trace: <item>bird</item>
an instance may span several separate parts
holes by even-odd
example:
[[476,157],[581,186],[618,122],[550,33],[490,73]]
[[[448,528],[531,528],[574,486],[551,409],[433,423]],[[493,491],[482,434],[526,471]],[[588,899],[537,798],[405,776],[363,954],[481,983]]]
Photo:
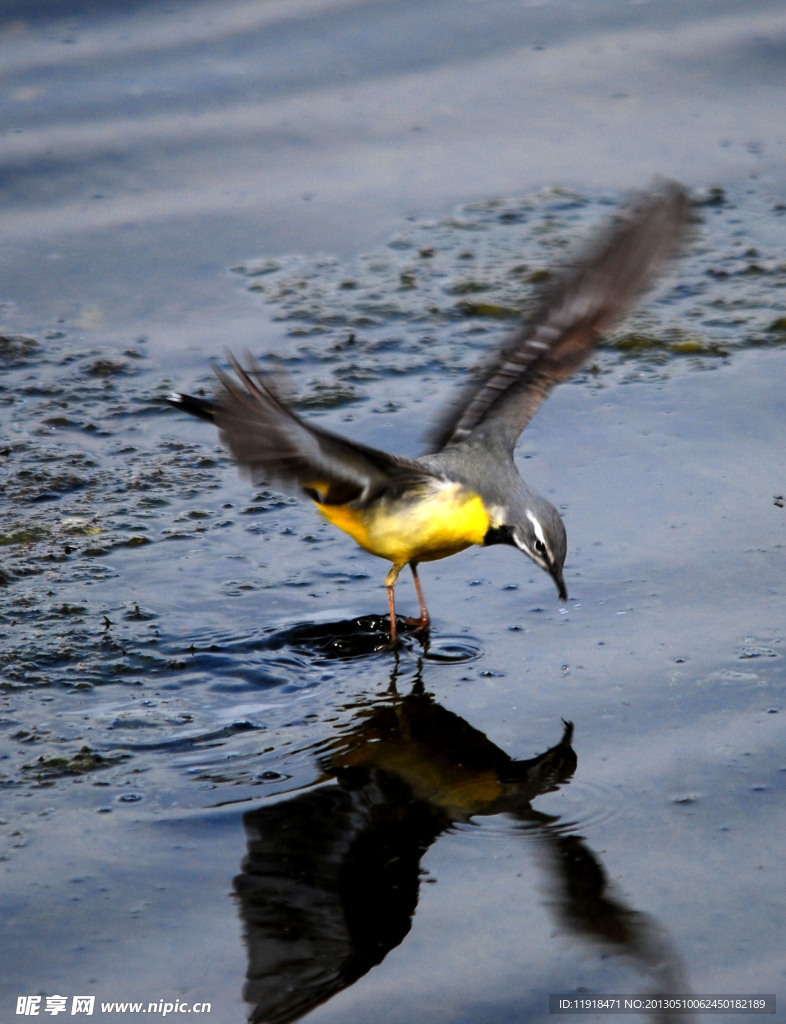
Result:
[[214,423],[236,463],[257,482],[274,483],[310,498],[324,518],[351,536],[364,550],[392,564],[385,579],[390,615],[390,645],[398,645],[395,588],[402,569],[410,567],[420,608],[420,618],[405,620],[417,630],[428,631],[431,622],[418,572],[420,563],[445,558],[472,546],[508,545],[523,553],[552,578],[563,603],[569,599],[563,573],[567,549],[566,529],[558,509],[522,478],[513,457],[518,438],[556,384],[569,378],[594,352],[602,336],[646,290],[684,241],[691,218],[689,193],[678,182],[663,180],[634,195],[586,249],[555,277],[534,316],[513,331],[437,421],[429,439],[429,451],[418,457],[404,457],[346,438],[302,417],[282,393],[281,381],[248,356],[244,364],[227,352],[231,373],[214,365],[219,387],[212,400],[175,392],[167,397],[172,406]]

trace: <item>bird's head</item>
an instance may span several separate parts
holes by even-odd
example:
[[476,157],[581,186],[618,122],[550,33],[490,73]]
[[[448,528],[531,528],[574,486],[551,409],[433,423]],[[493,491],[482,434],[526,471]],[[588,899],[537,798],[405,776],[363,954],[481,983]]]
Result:
[[499,525],[490,525],[484,540],[485,545],[507,543],[522,551],[553,578],[561,600],[566,601],[568,596],[563,576],[563,570],[567,549],[567,540],[564,524],[557,508],[539,495],[529,492],[526,501],[516,503],[516,507],[503,510],[499,518]]

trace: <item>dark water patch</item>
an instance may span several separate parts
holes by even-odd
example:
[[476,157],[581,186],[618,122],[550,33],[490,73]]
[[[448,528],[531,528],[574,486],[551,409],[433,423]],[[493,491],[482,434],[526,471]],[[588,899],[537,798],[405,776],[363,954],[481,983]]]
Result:
[[[277,650],[283,647],[291,647],[315,657],[316,661],[353,659],[383,652],[390,652],[390,623],[387,617],[369,615],[347,620],[324,623],[302,623],[275,633],[266,642],[271,650]],[[418,636],[405,620],[398,618],[397,622],[403,636],[409,639]]]
[[480,643],[471,637],[443,635],[434,630],[422,631],[407,618],[397,617],[397,629],[400,643],[395,650],[390,643],[390,621],[388,616],[366,615],[347,620],[313,623],[303,623],[280,630],[267,639],[267,643],[272,651],[288,646],[314,657],[316,665],[323,661],[363,659],[373,654],[400,656],[404,654],[435,663],[457,663],[473,661],[482,654]]
[[366,615],[350,619],[326,622],[303,622],[243,637],[228,635],[197,639],[178,659],[178,665],[191,676],[209,683],[211,689],[237,693],[246,688],[281,688],[285,694],[332,683],[335,674],[329,669],[332,664],[364,661],[363,672],[376,671],[383,677],[392,671],[399,657],[415,655],[447,662],[470,660],[477,656],[477,650],[467,643],[449,638],[438,642],[432,655],[432,641],[404,619],[398,619],[399,645],[394,649],[390,643],[388,616]]

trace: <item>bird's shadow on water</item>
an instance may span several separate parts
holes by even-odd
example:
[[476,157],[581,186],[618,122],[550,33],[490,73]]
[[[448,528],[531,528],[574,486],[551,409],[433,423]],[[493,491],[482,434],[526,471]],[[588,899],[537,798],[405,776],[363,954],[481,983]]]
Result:
[[564,722],[562,738],[538,757],[515,760],[464,719],[442,707],[423,687],[421,658],[405,696],[400,696],[400,668],[394,667],[388,692],[355,702],[349,723],[319,753],[320,782],[311,788],[281,797],[243,815],[248,849],[234,884],[249,963],[244,993],[252,1021],[282,1024],[298,1019],[356,982],[407,938],[418,903],[424,853],[441,837],[471,823],[480,824],[470,832],[482,836],[488,824],[475,819],[499,815],[509,837],[520,837],[542,871],[548,904],[559,931],[594,944],[602,953],[626,957],[647,979],[650,991],[684,991],[679,958],[661,925],[614,895],[600,858],[578,832],[579,825],[533,809],[535,798],[568,785],[577,769],[572,723]]

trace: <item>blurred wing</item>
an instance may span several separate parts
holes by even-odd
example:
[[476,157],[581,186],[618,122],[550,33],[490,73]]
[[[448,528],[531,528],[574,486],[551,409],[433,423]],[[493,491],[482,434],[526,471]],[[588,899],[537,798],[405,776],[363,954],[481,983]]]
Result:
[[246,370],[229,354],[236,378],[215,367],[221,386],[213,401],[205,401],[184,395],[171,395],[170,402],[183,410],[214,422],[218,428],[221,441],[226,445],[239,465],[259,482],[275,481],[288,487],[301,489],[322,503],[341,504],[351,501],[366,501],[381,493],[421,483],[428,473],[415,462],[354,442],[306,422],[280,399],[271,379],[253,364]]
[[504,344],[478,384],[472,385],[461,404],[450,411],[430,439],[434,451],[463,440],[474,431],[482,432],[487,426],[512,448],[519,435],[556,384],[572,375],[595,349],[600,337],[650,283],[685,235],[689,219],[689,201],[685,190],[675,182],[657,184],[657,191],[639,197],[574,268],[564,274],[537,316]]

